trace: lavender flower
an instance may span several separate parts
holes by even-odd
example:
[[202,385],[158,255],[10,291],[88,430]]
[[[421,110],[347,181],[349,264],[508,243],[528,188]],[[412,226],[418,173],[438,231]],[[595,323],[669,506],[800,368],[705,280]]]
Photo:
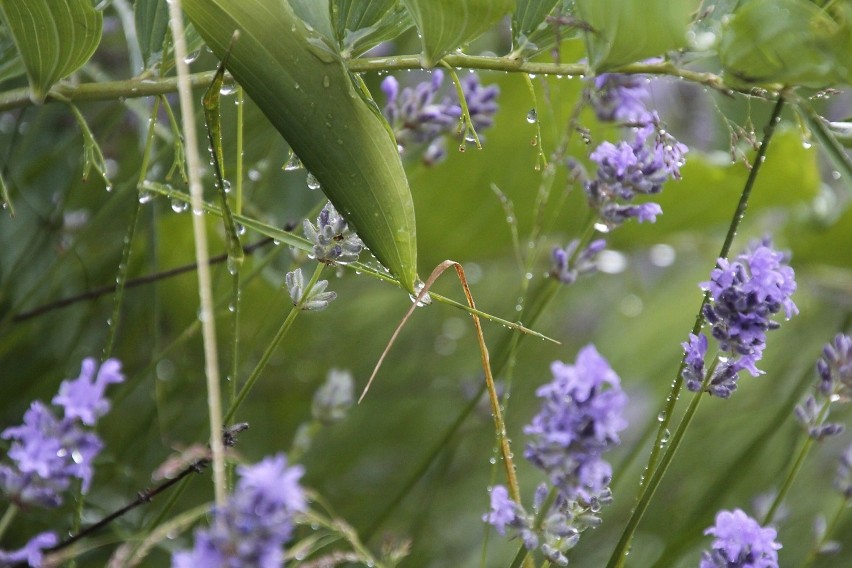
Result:
[[284,562],[283,546],[292,536],[294,528],[294,516],[307,508],[304,491],[298,483],[304,472],[301,466],[287,466],[287,459],[282,453],[251,466],[238,466],[239,480],[233,493],[222,508],[213,510],[213,518],[209,528],[196,530],[194,548],[189,551],[180,551],[173,554],[172,563],[173,568],[193,568],[200,566],[219,568],[250,566],[261,568],[280,568]]
[[688,150],[685,145],[679,143],[663,130],[659,129],[655,121],[636,131],[633,143],[622,141],[617,144],[606,142],[601,143],[589,157],[598,165],[597,178],[585,181],[584,186],[591,207],[597,211],[606,229],[611,229],[634,217],[640,222],[654,222],[662,210],[657,203],[646,203],[635,205],[630,203],[637,195],[652,195],[660,192],[664,183],[671,178],[680,179],[679,169]]
[[852,400],[852,336],[841,334],[837,334],[831,343],[825,345],[822,356],[817,363],[817,371],[820,378],[819,391],[826,395],[837,394],[844,400]]
[[799,311],[790,298],[796,287],[793,270],[786,263],[785,255],[772,249],[770,240],[752,247],[732,263],[723,258],[719,259],[709,281],[701,283],[701,287],[710,292],[712,301],[705,306],[704,315],[712,327],[712,334],[719,342],[720,349],[737,358],[737,370],[746,369],[755,377],[762,373],[755,365],[760,358],[765,347],[766,331],[778,328],[779,324],[769,318],[783,309],[788,320]]
[[285,276],[285,284],[294,306],[301,304],[301,309],[307,311],[320,311],[328,307],[329,303],[338,297],[336,293],[332,291],[324,291],[328,285],[328,280],[318,280],[307,293],[307,297],[303,299],[305,295],[305,281],[300,267],[294,271],[288,272]]
[[[381,87],[387,98],[383,113],[394,132],[401,155],[405,155],[412,147],[426,145],[422,160],[428,165],[436,164],[446,158],[446,136],[455,136],[461,133],[459,129],[462,111],[453,91],[451,95],[439,99],[439,93],[442,89],[444,78],[443,70],[434,70],[429,80],[401,89],[396,78],[390,75],[383,81]],[[467,103],[473,127],[478,131],[493,126],[493,118],[498,108],[496,100],[500,89],[494,85],[483,87],[474,73],[460,79],[463,94]]]
[[699,568],[778,568],[777,550],[783,547],[775,541],[777,533],[775,529],[762,527],[739,508],[732,512],[723,510],[717,514],[715,525],[705,530],[706,534],[716,537],[712,544],[712,550],[703,552]]
[[595,111],[598,121],[615,121],[625,123],[647,124],[651,119],[651,114],[647,109],[644,101],[650,96],[649,79],[643,75],[633,75],[606,73],[597,76],[594,80],[593,88],[587,90],[587,96]]
[[25,546],[15,551],[6,551],[0,550],[0,566],[13,566],[25,562],[32,567],[38,567],[42,565],[44,549],[53,548],[58,542],[58,538],[56,534],[51,532],[43,532],[30,539]]
[[841,456],[838,465],[833,484],[835,489],[843,495],[845,499],[852,500],[852,445],[850,445]]
[[310,257],[327,264],[346,264],[356,261],[364,245],[358,236],[353,232],[349,230],[346,222],[329,201],[324,207],[317,218],[317,225],[315,226],[306,218],[303,223],[303,229],[306,238],[313,243],[313,251]]
[[845,429],[842,423],[826,422],[832,402],[848,402],[852,393],[852,339],[849,335],[837,334],[832,341],[824,346],[822,356],[818,360],[816,366],[818,380],[816,386],[816,395],[808,395],[802,404],[797,405],[794,410],[798,420],[807,430],[809,436],[818,441],[841,433]]
[[0,464],[0,487],[15,502],[21,505],[33,505],[45,507],[56,507],[62,503],[61,493],[67,489],[75,478],[82,481],[82,492],[88,491],[93,473],[93,460],[104,446],[97,435],[82,428],[83,424],[93,426],[98,418],[108,411],[110,405],[104,398],[104,390],[108,384],[122,382],[124,378],[120,371],[120,363],[113,359],[104,362],[94,378],[97,365],[94,359],[83,360],[81,374],[77,379],[63,381],[59,393],[52,401],[64,409],[64,418],[58,419],[50,408],[39,401],[34,402],[24,415],[24,423],[19,426],[7,428],[0,436],[12,442],[8,455],[12,464]]
[[586,502],[606,495],[611,471],[607,463],[600,459],[602,453],[619,443],[618,433],[628,426],[621,414],[627,403],[627,395],[621,390],[619,378],[593,346],[589,344],[579,352],[575,366],[557,361],[551,364],[554,381],[537,389],[537,395],[543,400],[541,409],[524,432],[532,437],[525,450],[525,457],[548,474],[552,482],[566,498]]
[[579,239],[574,239],[565,248],[555,247],[552,254],[553,262],[549,275],[566,284],[572,284],[582,274],[593,273],[596,269],[595,260],[599,252],[605,248],[606,242],[602,239],[593,240],[585,249],[578,253]]
[[392,127],[402,154],[410,146],[430,142],[457,127],[462,108],[447,96],[438,102],[436,98],[443,84],[444,74],[441,70],[435,70],[428,81],[422,82],[413,87],[407,87],[400,90],[398,80],[390,75],[382,82],[381,87],[388,100],[382,112]]
[[[551,367],[554,381],[537,389],[537,394],[542,400],[541,409],[524,431],[532,437],[525,450],[525,457],[547,474],[552,484],[551,490],[543,483],[537,488],[533,506],[535,515],[529,515],[520,504],[509,499],[505,488],[498,486],[491,491],[491,511],[482,518],[494,526],[502,536],[511,528],[512,535],[521,537],[527,550],[538,548],[552,564],[567,565],[565,553],[578,543],[580,532],[601,522],[597,515],[602,505],[612,501],[609,485],[612,473],[610,465],[599,456],[619,442],[618,433],[628,425],[621,415],[628,399],[621,389],[619,378],[593,346],[589,345],[581,349],[573,366],[555,360]],[[541,526],[535,527],[535,518],[541,518]]]

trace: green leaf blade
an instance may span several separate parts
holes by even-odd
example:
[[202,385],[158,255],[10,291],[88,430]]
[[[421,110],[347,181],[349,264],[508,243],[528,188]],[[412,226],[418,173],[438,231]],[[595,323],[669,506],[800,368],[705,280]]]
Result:
[[434,67],[444,56],[479,36],[512,10],[515,3],[511,0],[401,0],[409,11],[421,36],[423,51],[422,55],[424,66]]
[[413,202],[396,144],[379,112],[354,84],[341,58],[329,48],[323,37],[310,30],[288,5],[274,0],[184,0],[184,8],[196,28],[217,56],[223,57],[230,44],[233,31],[239,30],[240,36],[231,49],[227,68],[318,180],[324,193],[353,227],[374,255],[397,276],[404,287],[412,293],[416,279],[416,234]]
[[598,72],[652,57],[664,55],[668,51],[686,46],[686,34],[690,20],[698,6],[698,1],[691,0],[576,0],[576,10],[580,18],[593,28],[585,33],[590,65]]
[[162,55],[163,44],[168,29],[169,15],[166,0],[137,0],[134,7],[135,23],[138,41],[143,58],[144,66],[149,67],[159,61]]
[[21,56],[31,86],[31,97],[38,103],[43,102],[53,84],[74,72],[86,63],[99,45],[103,26],[103,15],[92,7],[90,0],[28,0],[24,2],[13,0],[1,0],[0,11]]

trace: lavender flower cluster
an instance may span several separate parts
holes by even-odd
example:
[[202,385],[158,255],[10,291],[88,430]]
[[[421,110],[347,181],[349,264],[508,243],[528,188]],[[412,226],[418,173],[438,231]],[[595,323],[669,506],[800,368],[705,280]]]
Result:
[[[426,146],[422,159],[426,165],[434,165],[446,158],[446,137],[459,135],[462,107],[451,95],[438,99],[444,80],[443,70],[434,70],[430,79],[411,87],[400,88],[398,80],[390,75],[382,82],[381,87],[387,98],[383,113],[394,132],[401,155],[405,155],[414,147]],[[477,75],[471,73],[459,79],[468,109],[473,128],[477,131],[491,127],[498,109],[497,98],[500,89],[495,85],[482,86]]]
[[[707,388],[711,395],[727,398],[737,387],[738,372],[745,370],[755,377],[763,373],[755,365],[761,359],[766,343],[766,332],[780,327],[771,317],[783,309],[787,320],[799,312],[790,297],[796,289],[794,273],[783,253],[775,251],[770,240],[766,239],[753,245],[733,262],[720,258],[708,281],[701,283],[701,287],[709,292],[711,301],[704,306],[703,314],[712,327],[711,335],[717,340],[720,351],[726,354],[714,369]],[[697,392],[703,388],[707,373],[704,367],[704,360],[708,347],[708,338],[702,332],[698,335],[690,334],[689,340],[682,344],[686,355],[683,375],[688,389]]]
[[332,265],[337,264],[346,264],[356,261],[364,246],[358,235],[349,229],[346,221],[329,201],[323,208],[318,216],[316,225],[305,219],[303,223],[303,229],[305,236],[313,245],[313,251],[310,256],[317,261]]
[[[99,366],[93,357],[83,360],[80,376],[75,379],[62,381],[58,394],[52,399],[53,409],[40,401],[33,402],[25,414],[23,425],[6,428],[0,435],[4,439],[12,441],[7,456],[11,463],[0,463],[0,489],[19,507],[58,507],[62,502],[62,493],[69,489],[73,480],[80,480],[83,494],[89,490],[93,475],[93,462],[104,446],[97,434],[88,429],[95,426],[98,419],[109,411],[111,405],[105,397],[107,385],[124,382],[120,361],[110,358]],[[28,562],[32,567],[41,564],[42,550],[56,545],[58,539],[54,533],[40,533],[19,550],[11,552],[0,551],[0,563]],[[61,409],[63,417],[57,418],[56,409]]]
[[266,459],[252,466],[239,466],[237,470],[240,478],[232,495],[224,506],[213,510],[213,517],[209,528],[196,530],[193,550],[175,552],[172,559],[172,568],[195,568],[200,566],[219,568],[251,566],[261,568],[280,568],[284,563],[283,545],[291,539],[294,529],[294,516],[307,508],[305,493],[298,482],[305,470],[300,466],[287,466],[287,460],[283,453]]
[[782,547],[776,540],[776,530],[770,527],[765,528],[741,510],[737,509],[732,512],[723,510],[717,514],[715,525],[704,532],[715,537],[711,550],[703,552],[699,568],[778,568],[778,559],[777,550]]
[[637,196],[652,195],[660,192],[664,183],[670,179],[680,179],[680,167],[684,164],[687,147],[675,139],[664,129],[657,113],[647,108],[644,102],[649,96],[646,77],[615,74],[605,74],[597,77],[587,96],[601,121],[616,121],[633,129],[633,141],[603,142],[589,156],[598,167],[595,178],[585,180],[583,185],[591,207],[598,213],[600,220],[599,228],[607,232],[634,217],[639,222],[653,222],[663,212],[658,204],[649,202],[638,204],[631,203]]
[[816,365],[817,376],[816,395],[808,395],[802,404],[795,406],[795,416],[807,430],[809,436],[818,441],[840,434],[845,430],[844,424],[826,421],[832,402],[848,402],[852,397],[852,336],[841,334],[837,334],[832,341],[825,345]]
[[[548,475],[551,489],[544,483],[537,489],[534,504],[534,515],[528,515],[522,505],[509,499],[507,490],[499,485],[491,490],[491,511],[482,518],[494,526],[501,535],[505,535],[508,529],[522,540],[527,549],[539,548],[549,561],[559,565],[567,564],[565,552],[577,544],[580,532],[601,522],[597,515],[602,505],[611,502],[610,482],[612,474],[611,466],[600,456],[620,442],[618,434],[628,426],[622,415],[628,398],[621,388],[619,377],[593,346],[589,345],[580,350],[574,366],[557,361],[550,366],[554,381],[539,388],[536,393],[542,400],[541,409],[524,431],[531,437],[524,454],[529,461]],[[544,519],[542,526],[536,526],[534,516]],[[550,507],[542,513],[542,507]]]

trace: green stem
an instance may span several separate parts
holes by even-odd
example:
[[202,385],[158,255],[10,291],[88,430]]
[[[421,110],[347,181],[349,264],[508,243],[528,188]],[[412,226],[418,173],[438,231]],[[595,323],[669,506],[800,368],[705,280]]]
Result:
[[607,564],[607,568],[614,568],[623,566],[634,533],[669,466],[670,465],[697,410],[704,393],[711,380],[719,359],[718,355],[709,367],[700,391],[694,394],[686,411],[674,434],[666,447],[658,466],[654,471],[647,485],[631,515],[625,528]]
[[9,507],[6,510],[3,515],[0,519],[0,540],[14,519],[19,509],[14,503],[10,503]]
[[[65,83],[53,86],[44,103],[60,101],[103,101],[153,96],[176,92],[178,81],[176,77],[159,78],[148,75],[142,75],[130,79],[73,85]],[[541,75],[570,76],[583,76],[591,72],[586,65],[522,61],[505,57],[479,56],[452,54],[443,58],[442,62],[456,68],[513,72]],[[752,87],[727,85],[718,74],[681,68],[670,62],[655,63],[636,63],[623,66],[613,71],[628,74],[644,74],[676,77],[705,86],[729,95],[736,92],[771,99],[778,95],[780,87],[757,91]],[[350,71],[357,73],[402,70],[423,69],[419,54],[385,57],[353,59],[346,61]],[[0,93],[0,112],[33,105],[28,86]],[[189,85],[193,88],[207,87],[216,72],[207,71],[188,75]]]
[[[782,486],[765,515],[761,523],[764,526],[772,522],[780,506],[791,488],[793,483],[801,469],[807,456],[816,440],[808,434],[800,449],[795,461],[789,471]],[[828,415],[831,403],[831,399],[827,398],[823,403],[822,407],[816,420],[817,424],[822,424]]]
[[[729,228],[719,254],[719,258],[725,258],[729,255],[731,246],[744,217],[748,202],[759,172],[765,159],[765,155],[776,126],[780,119],[780,115],[784,105],[784,99],[779,97],[774,107],[769,121],[767,125],[752,168],[747,179],[742,193],[730,223]],[[651,478],[648,474],[655,468],[663,440],[666,436],[683,383],[682,374],[686,364],[684,355],[679,367],[663,412],[663,419],[660,423],[655,443],[652,447],[648,461],[645,468],[645,474],[640,482],[640,498],[644,489],[644,481]],[[691,333],[698,334],[704,323],[703,311],[710,298],[709,292],[705,292],[694,323]]]
[[292,308],[273,339],[267,347],[254,369],[237,395],[224,417],[224,423],[229,423],[232,419],[237,410],[249,393],[274,352],[292,325],[296,317],[301,310],[304,302],[308,297],[311,290],[318,280],[325,265],[319,262],[317,267],[305,289],[304,293],[300,301]]

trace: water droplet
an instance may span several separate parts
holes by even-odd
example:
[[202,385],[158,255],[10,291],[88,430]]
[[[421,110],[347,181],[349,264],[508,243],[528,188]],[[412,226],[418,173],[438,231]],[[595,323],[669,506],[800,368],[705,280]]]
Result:
[[422,307],[428,305],[432,303],[431,297],[428,292],[421,297],[419,301],[417,301],[417,297],[423,289],[425,285],[422,281],[416,281],[414,287],[414,294],[410,294],[409,296],[412,302],[416,302],[416,307]]
[[237,90],[238,86],[234,83],[235,84],[223,84],[220,88],[220,95],[224,96],[228,96],[234,94]]
[[138,198],[139,204],[144,204],[148,203],[154,199],[155,193],[148,191],[144,190],[139,192]]
[[526,115],[526,121],[531,124],[533,124],[537,122],[538,121],[537,112],[535,108],[532,108]]
[[237,235],[241,236],[245,234],[246,230],[245,226],[239,223],[235,223],[235,227]]
[[239,261],[233,257],[229,255],[226,263],[228,272],[233,276],[237,274],[239,269]]
[[248,179],[254,182],[259,181],[261,177],[261,173],[258,169],[253,168],[248,171]]
[[308,173],[306,180],[307,187],[311,190],[316,190],[320,189],[320,184],[316,177],[312,173]]
[[225,193],[230,193],[231,189],[231,182],[228,180],[223,180],[223,189]]
[[197,50],[190,53],[183,59],[186,64],[190,64],[197,60],[200,54],[200,50]]
[[667,415],[665,411],[661,411],[657,416],[657,420],[658,422],[662,422],[665,420],[666,416]]
[[300,169],[304,167],[301,161],[295,153],[290,149],[288,160],[282,168],[286,171],[292,171]]
[[176,213],[181,213],[187,210],[188,204],[181,200],[173,198],[171,201],[171,209]]

